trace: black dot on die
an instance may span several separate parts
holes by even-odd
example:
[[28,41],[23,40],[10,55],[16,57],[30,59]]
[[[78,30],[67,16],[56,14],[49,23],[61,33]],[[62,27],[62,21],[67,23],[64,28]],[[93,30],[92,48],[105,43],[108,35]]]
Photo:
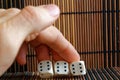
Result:
[[66,72],[68,70],[63,70]]
[[74,64],[71,65],[74,66]]
[[41,68],[40,71],[43,71]]
[[50,70],[50,68],[47,69]]
[[56,64],[59,65],[59,63]]
[[59,66],[56,67],[59,68]]
[[66,66],[63,67],[66,68]]
[[56,71],[59,72],[59,70]]
[[46,63],[49,64],[49,62]]
[[66,65],[66,63],[63,64]]
[[82,73],[84,71],[81,70],[80,72]]
[[48,68],[50,65],[47,65]]
[[82,67],[79,68],[82,69]]
[[42,68],[42,66],[39,67]]
[[71,68],[74,70],[75,70],[75,68]]
[[42,65],[42,63],[39,64]]
[[75,74],[75,72],[72,73]]
[[81,63],[78,64],[81,65]]

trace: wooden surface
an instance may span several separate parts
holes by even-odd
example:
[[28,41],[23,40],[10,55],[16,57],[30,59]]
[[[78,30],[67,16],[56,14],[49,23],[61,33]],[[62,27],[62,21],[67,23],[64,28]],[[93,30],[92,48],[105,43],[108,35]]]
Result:
[[1,80],[120,80],[120,68],[118,67],[115,68],[111,67],[112,68],[108,68],[96,69],[89,69],[87,70],[87,74],[83,76],[73,76],[75,77],[71,76],[58,76],[60,77],[57,76],[52,78],[44,79],[40,78],[39,74],[38,74],[34,72],[23,72],[25,73],[21,72],[23,73],[18,72],[14,73],[7,73],[3,75],[0,79]]

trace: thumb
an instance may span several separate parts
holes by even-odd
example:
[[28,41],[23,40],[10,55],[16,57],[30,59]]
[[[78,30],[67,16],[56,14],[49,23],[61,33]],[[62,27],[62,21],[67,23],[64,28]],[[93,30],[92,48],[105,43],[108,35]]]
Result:
[[42,6],[35,7],[31,6],[28,6],[23,9],[20,13],[11,19],[10,19],[4,24],[8,23],[6,24],[10,27],[11,25],[12,29],[14,26],[14,29],[19,29],[17,28],[24,30],[22,29],[34,31],[39,31],[51,25],[58,17],[60,12],[59,8],[55,5],[44,5]]
[[9,68],[15,59],[16,56],[19,50],[21,45],[25,39],[29,34],[37,31],[42,31],[40,30],[44,29],[52,24],[53,24],[54,21],[58,18],[59,14],[59,8],[57,6],[53,5],[45,5],[43,6],[36,7],[30,6],[29,6],[25,8],[17,15],[13,17],[5,22],[1,24],[0,25],[1,29],[0,27],[0,40],[1,38],[0,43],[0,76]]

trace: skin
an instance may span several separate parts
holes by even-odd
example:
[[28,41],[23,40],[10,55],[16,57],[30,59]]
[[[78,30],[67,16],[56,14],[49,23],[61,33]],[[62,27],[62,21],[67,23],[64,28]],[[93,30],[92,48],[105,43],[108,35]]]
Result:
[[47,60],[51,59],[50,58],[50,54],[49,56],[50,52],[53,57],[53,60],[57,61],[60,60],[64,60],[68,62],[79,61],[80,59],[79,55],[73,46],[66,40],[62,34],[56,27],[52,26],[52,25],[59,16],[60,12],[58,7],[55,5],[43,5],[41,6],[36,7],[32,6],[28,6],[21,10],[15,8],[5,9],[0,9],[0,76],[11,66],[15,59],[16,59],[18,63],[22,65],[26,64],[26,55],[28,50],[27,49],[27,45],[28,43],[31,44],[34,49],[35,49],[38,61]]

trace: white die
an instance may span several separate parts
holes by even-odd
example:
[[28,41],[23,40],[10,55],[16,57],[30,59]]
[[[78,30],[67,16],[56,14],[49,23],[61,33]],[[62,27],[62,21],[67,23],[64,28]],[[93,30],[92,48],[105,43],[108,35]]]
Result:
[[70,65],[70,71],[73,76],[84,75],[86,74],[86,71],[84,61],[79,61],[77,62],[72,62]]
[[56,63],[55,61],[54,68],[55,75],[68,75],[69,73],[69,64],[65,61],[57,61]]
[[43,78],[48,78],[53,76],[53,71],[52,62],[49,60],[43,60],[45,61],[41,61],[38,65],[38,70],[40,74],[40,77]]

